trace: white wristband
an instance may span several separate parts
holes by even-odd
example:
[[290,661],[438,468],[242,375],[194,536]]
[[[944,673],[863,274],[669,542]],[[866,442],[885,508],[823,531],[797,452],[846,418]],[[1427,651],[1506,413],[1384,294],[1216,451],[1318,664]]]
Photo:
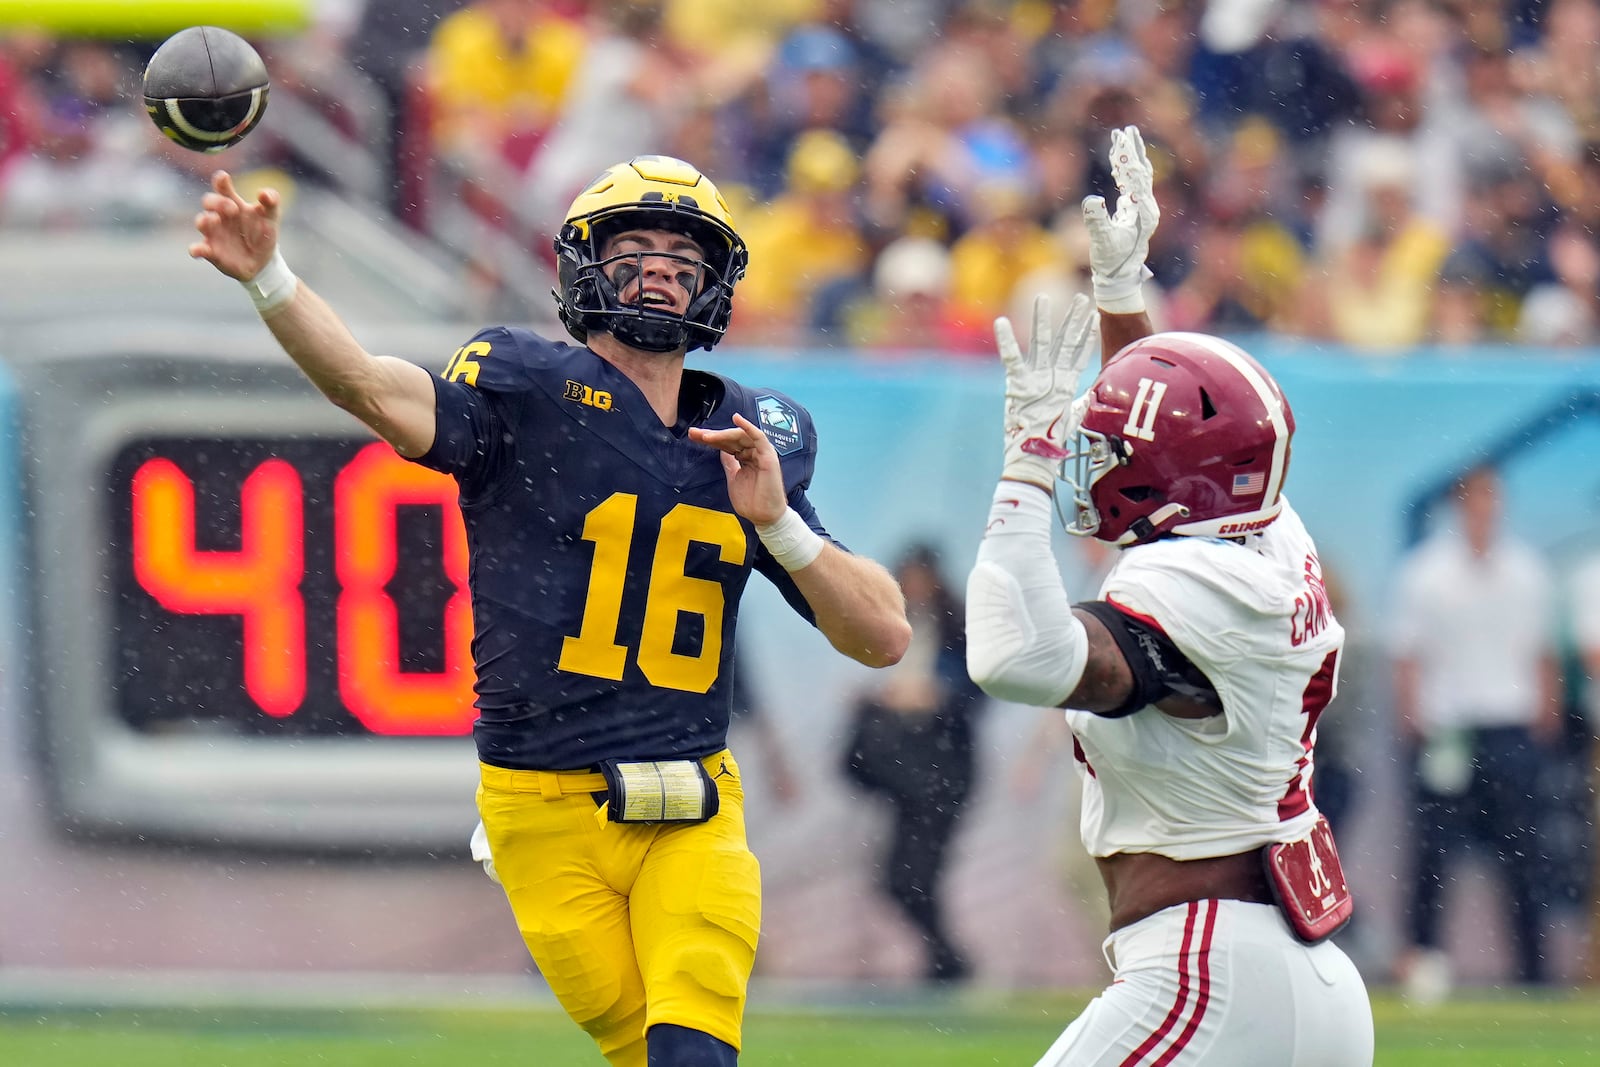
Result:
[[299,280],[288,267],[279,249],[275,249],[272,259],[252,278],[241,283],[249,295],[258,313],[264,316],[287,303],[295,294]]
[[793,572],[808,566],[822,553],[825,544],[823,540],[791,506],[777,521],[767,525],[756,525],[756,531],[762,543],[777,562],[788,572]]
[[1094,299],[1098,309],[1111,314],[1137,314],[1147,311],[1143,291],[1143,282],[1154,275],[1147,267],[1141,266],[1136,275],[1113,280],[1091,276]]

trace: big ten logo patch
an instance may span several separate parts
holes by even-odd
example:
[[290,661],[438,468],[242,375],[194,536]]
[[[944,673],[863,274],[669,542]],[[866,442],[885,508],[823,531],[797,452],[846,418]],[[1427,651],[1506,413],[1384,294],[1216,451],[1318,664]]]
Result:
[[564,399],[607,411],[612,410],[613,402],[612,394],[602,390],[596,390],[584,384],[568,379],[565,384]]

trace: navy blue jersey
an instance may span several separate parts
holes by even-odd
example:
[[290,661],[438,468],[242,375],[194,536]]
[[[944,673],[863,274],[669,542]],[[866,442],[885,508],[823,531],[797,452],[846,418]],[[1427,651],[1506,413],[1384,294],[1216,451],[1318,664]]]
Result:
[[782,394],[747,388],[721,375],[685,370],[678,425],[665,427],[632,380],[588,349],[549,341],[525,330],[498,327],[482,331],[458,352],[435,383],[438,427],[434,445],[418,462],[456,477],[468,536],[478,717],[474,731],[481,760],[503,767],[558,770],[591,767],[602,760],[698,757],[724,748],[729,718],[738,602],[752,569],[761,570],[809,621],[812,615],[792,581],[731,506],[719,451],[688,440],[688,427],[730,428],[735,411],[762,428],[780,454],[790,505],[826,538],[805,493],[815,463],[816,433],[808,412]]

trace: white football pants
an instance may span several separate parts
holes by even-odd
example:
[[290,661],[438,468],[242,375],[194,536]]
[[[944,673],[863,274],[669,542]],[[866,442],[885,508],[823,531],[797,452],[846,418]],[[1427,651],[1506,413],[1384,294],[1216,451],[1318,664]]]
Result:
[[1035,1067],[1194,1067],[1201,1064],[1234,1067],[1372,1067],[1375,1040],[1370,1003],[1360,974],[1344,952],[1329,940],[1310,947],[1298,941],[1275,906],[1227,900],[1209,900],[1173,906],[1111,934],[1103,946],[1114,980],[1065,1030]]

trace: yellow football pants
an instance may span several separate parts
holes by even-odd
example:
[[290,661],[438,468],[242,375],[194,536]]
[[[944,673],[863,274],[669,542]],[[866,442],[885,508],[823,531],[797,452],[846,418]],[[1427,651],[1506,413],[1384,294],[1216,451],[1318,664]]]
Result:
[[741,779],[734,759],[725,751],[703,760],[720,792],[720,811],[701,824],[619,824],[606,821],[591,793],[606,788],[599,773],[520,771],[482,765],[478,802],[494,862],[520,930],[538,968],[564,1009],[593,1037],[612,1067],[646,1067],[645,1033],[653,1024],[668,1023],[703,1031],[738,1048],[741,1044],[741,1023],[760,927],[759,863],[747,844]]

